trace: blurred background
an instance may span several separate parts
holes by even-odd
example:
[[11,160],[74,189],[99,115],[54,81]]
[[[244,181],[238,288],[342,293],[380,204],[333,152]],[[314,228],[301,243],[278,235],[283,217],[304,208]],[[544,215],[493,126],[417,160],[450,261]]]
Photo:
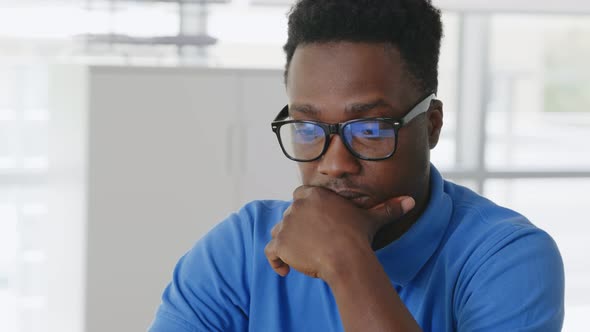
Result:
[[[286,16],[292,0],[153,1],[149,0],[0,0],[0,332],[142,331],[149,326],[177,259],[212,226],[250,199],[288,198],[298,181],[295,165],[283,157],[268,124],[287,101],[281,79],[285,59],[281,48],[286,39]],[[564,331],[587,331],[590,311],[590,227],[587,216],[590,175],[590,2],[583,0],[525,0],[517,1],[433,0],[444,12],[445,35],[440,66],[440,98],[445,104],[445,124],[440,145],[433,151],[432,162],[448,177],[518,211],[552,235],[560,247],[566,269],[566,314]]]

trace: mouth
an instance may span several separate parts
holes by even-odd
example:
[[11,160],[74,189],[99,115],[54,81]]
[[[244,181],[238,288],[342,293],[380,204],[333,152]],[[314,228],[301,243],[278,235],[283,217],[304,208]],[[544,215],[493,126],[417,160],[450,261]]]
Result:
[[332,191],[355,204],[358,207],[367,209],[371,207],[370,201],[370,197],[365,194],[351,190],[342,190],[338,191],[334,190]]

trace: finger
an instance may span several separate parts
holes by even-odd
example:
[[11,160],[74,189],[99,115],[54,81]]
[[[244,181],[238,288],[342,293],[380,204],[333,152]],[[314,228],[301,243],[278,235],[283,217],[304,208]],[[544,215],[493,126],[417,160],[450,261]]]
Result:
[[293,198],[294,200],[303,199],[307,198],[312,192],[315,188],[315,187],[303,185],[295,189],[295,191],[293,193]]
[[292,205],[288,205],[290,206],[283,212],[283,219],[290,214],[292,209]]
[[289,273],[290,269],[289,265],[284,262],[276,253],[276,242],[273,240],[267,244],[264,251],[269,264],[274,271],[281,276],[284,277]]
[[290,272],[290,266],[282,261],[279,257],[277,259],[273,261],[269,261],[270,264],[274,271],[281,276],[284,277]]
[[415,200],[409,196],[402,196],[393,198],[378,205],[369,210],[369,211],[378,221],[380,225],[378,226],[382,226],[395,220],[400,218],[414,208],[415,204]]
[[278,222],[272,229],[271,231],[271,235],[274,239],[280,231],[281,231],[283,223],[282,222]]

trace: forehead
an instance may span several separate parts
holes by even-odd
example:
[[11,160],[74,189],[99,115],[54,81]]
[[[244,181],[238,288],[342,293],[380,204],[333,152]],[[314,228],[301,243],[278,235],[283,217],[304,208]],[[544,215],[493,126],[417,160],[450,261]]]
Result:
[[287,93],[291,104],[302,104],[311,105],[320,110],[329,109],[344,109],[350,104],[383,100],[390,104],[395,113],[402,112],[407,107],[410,84],[406,77],[403,61],[397,49],[391,45],[378,43],[366,43],[338,42],[336,43],[317,43],[298,46],[291,61],[287,81]]

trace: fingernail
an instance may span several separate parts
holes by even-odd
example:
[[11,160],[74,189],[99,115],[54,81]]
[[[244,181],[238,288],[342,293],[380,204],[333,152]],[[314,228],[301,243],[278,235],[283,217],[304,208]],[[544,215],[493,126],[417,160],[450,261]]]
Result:
[[407,197],[401,201],[401,205],[403,213],[405,214],[409,212],[410,210],[414,208],[415,204],[415,202],[413,198],[411,197]]

